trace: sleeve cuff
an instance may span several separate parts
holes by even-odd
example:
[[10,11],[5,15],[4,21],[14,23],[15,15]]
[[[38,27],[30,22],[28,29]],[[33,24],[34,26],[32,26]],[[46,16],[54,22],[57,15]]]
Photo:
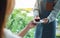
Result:
[[33,15],[34,13],[34,17],[37,16],[39,16],[39,12],[38,11],[34,11]]

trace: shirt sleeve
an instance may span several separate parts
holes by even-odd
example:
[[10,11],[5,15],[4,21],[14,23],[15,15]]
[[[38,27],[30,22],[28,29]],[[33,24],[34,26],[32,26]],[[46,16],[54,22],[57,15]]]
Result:
[[49,23],[55,20],[59,12],[60,8],[60,0],[58,0],[55,6],[54,7],[54,11],[53,9],[48,17],[47,17],[49,21]]
[[18,36],[14,34],[9,30],[8,29],[4,29],[5,38],[23,38],[20,36]]
[[33,13],[34,17],[37,16],[39,16],[39,11],[38,2],[39,4],[38,0],[36,0],[35,5],[33,9]]

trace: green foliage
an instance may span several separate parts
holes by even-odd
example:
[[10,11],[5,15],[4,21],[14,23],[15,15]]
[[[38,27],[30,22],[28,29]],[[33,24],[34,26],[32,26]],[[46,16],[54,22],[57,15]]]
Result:
[[[8,19],[7,24],[7,28],[11,30],[13,32],[17,34],[18,33],[30,22],[33,18],[33,16],[27,16],[27,13],[30,11],[24,11],[20,9],[14,9],[12,13]],[[25,36],[24,38],[34,38],[34,32],[35,28],[34,28],[29,31],[28,32]],[[57,17],[59,25],[60,25],[60,12],[58,17]]]
[[[11,30],[13,32],[17,34],[18,33],[30,22],[33,18],[32,16],[27,16],[28,11],[27,13],[27,11],[23,11],[20,9],[14,9],[12,13],[8,19],[7,26],[7,28]],[[33,36],[34,32],[34,29],[30,30],[26,35],[25,38],[33,38],[34,34]]]

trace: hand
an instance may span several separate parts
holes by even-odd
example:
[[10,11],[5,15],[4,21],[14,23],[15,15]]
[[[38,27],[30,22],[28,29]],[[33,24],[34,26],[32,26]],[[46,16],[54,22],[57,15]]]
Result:
[[33,19],[37,22],[41,21],[40,20],[40,17],[38,16],[37,16]]
[[24,37],[25,35],[31,28],[35,27],[36,24],[32,21],[29,23],[28,24],[19,34],[19,36]]
[[49,19],[45,18],[41,20],[45,21],[42,23],[47,23],[49,21],[47,20]]
[[36,22],[35,24],[32,20],[29,24],[28,22],[27,28],[32,28],[36,26]]

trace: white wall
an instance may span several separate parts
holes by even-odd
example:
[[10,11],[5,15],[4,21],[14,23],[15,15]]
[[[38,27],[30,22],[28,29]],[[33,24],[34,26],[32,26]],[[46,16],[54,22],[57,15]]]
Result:
[[16,4],[15,2],[15,8],[33,8],[35,3],[35,0],[15,0]]

